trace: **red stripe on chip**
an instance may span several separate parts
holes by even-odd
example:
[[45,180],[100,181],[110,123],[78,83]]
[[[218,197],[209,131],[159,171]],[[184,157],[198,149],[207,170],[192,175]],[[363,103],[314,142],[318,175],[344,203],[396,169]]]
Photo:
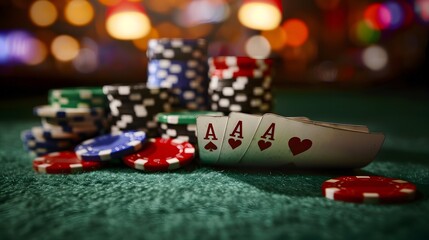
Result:
[[326,198],[339,201],[359,203],[394,203],[407,202],[415,199],[416,193],[416,186],[413,184],[403,180],[377,176],[344,176],[325,181],[322,185],[323,194]]
[[43,173],[54,174],[71,173],[75,173],[85,171],[89,171],[99,169],[102,165],[102,163],[93,161],[85,161],[79,159],[75,152],[69,151],[65,151],[61,152],[54,152],[37,158],[33,160],[33,167],[36,172]]
[[188,164],[193,160],[195,153],[195,149],[193,145],[187,142],[182,141],[178,139],[174,139],[152,138],[146,144],[143,149],[133,154],[124,157],[123,159],[124,163],[130,167],[134,168],[138,170],[149,171],[166,171],[176,169]]

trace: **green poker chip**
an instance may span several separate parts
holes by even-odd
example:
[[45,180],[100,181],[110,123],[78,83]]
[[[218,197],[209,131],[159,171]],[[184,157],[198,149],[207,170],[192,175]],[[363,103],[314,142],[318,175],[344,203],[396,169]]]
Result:
[[51,106],[63,108],[69,108],[90,107],[90,108],[97,107],[107,107],[108,105],[108,101],[106,97],[102,96],[103,97],[94,97],[90,99],[84,99],[86,100],[81,99],[65,98],[64,97],[60,98],[49,98],[49,103]]
[[49,98],[56,99],[65,98],[86,100],[95,97],[100,97],[104,96],[104,94],[102,90],[102,87],[77,87],[75,88],[69,88],[55,89],[51,89],[48,94]]
[[159,113],[156,118],[158,122],[162,123],[175,124],[196,124],[196,120],[198,116],[206,115],[211,116],[221,116],[225,115],[221,112],[209,111],[181,111],[181,112]]
[[52,106],[63,108],[74,108],[87,107],[91,108],[96,107],[105,107],[108,105],[108,101],[102,90],[102,87],[79,87],[75,88],[51,89],[48,95],[48,103]]

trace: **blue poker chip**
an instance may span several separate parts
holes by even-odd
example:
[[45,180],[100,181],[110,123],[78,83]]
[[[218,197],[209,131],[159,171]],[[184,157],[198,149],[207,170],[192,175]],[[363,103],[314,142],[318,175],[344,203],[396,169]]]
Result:
[[127,131],[123,132],[113,133],[102,135],[92,139],[87,140],[76,146],[75,151],[78,157],[83,160],[94,161],[105,161],[124,156],[135,152],[141,149],[146,140],[146,133],[142,131]]

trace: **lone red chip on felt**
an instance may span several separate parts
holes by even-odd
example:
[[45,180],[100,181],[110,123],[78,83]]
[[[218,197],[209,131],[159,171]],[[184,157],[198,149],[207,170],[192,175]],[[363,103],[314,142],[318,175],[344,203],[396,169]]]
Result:
[[403,180],[389,178],[378,176],[344,176],[325,181],[322,185],[323,194],[326,198],[341,201],[360,203],[397,203],[410,201],[416,198],[416,186],[413,184]]
[[131,167],[139,170],[150,171],[164,171],[176,169],[188,164],[194,159],[195,149],[193,145],[187,142],[176,139],[153,138],[148,141],[145,145],[143,149],[133,154],[124,157],[123,160],[125,164]]
[[99,168],[102,166],[102,162],[80,160],[74,152],[70,151],[65,151],[61,152],[54,152],[37,158],[33,160],[33,167],[36,172],[43,173],[57,174],[58,173],[75,173],[77,172],[94,170]]

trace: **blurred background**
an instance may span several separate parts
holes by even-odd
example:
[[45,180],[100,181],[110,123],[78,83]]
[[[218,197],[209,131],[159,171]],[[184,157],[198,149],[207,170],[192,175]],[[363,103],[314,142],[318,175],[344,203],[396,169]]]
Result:
[[401,0],[393,1],[313,0],[305,1],[275,0],[75,0],[1,0],[0,5],[0,64],[1,98],[41,92],[54,87],[146,82],[147,68],[146,47],[149,38],[205,38],[210,42],[208,56],[233,55],[275,59],[275,71],[273,85],[278,86],[337,86],[353,88],[379,86],[414,86],[427,88],[429,77],[428,45],[429,29],[429,0]]

